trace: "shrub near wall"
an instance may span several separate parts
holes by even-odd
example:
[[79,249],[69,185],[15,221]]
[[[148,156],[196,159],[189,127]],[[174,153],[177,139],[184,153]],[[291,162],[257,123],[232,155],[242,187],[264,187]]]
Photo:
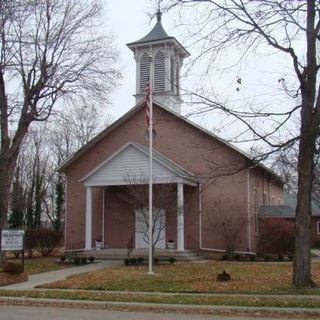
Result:
[[25,244],[25,248],[29,257],[31,259],[35,251],[39,251],[42,256],[47,256],[51,255],[58,246],[60,241],[62,237],[62,233],[58,231],[51,229],[45,229],[33,230],[29,229],[31,230],[26,230]]
[[25,249],[29,258],[32,258],[33,255],[38,243],[37,235],[36,231],[38,230],[34,230],[28,229],[30,230],[26,230],[25,235]]
[[265,218],[260,220],[260,229],[258,241],[258,252],[261,254],[292,254],[294,251],[294,221],[290,219],[280,218]]

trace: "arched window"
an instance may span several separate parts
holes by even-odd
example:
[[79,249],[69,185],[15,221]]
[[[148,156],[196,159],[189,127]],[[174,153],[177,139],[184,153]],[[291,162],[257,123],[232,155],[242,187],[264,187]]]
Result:
[[149,80],[150,72],[150,59],[147,53],[144,53],[141,58],[140,63],[140,93],[144,93],[145,91],[146,86]]
[[173,93],[177,92],[176,91],[175,80],[175,62],[174,57],[171,57],[170,60],[170,88]]
[[162,51],[158,51],[155,56],[154,63],[154,92],[160,92],[165,91],[165,57],[163,52]]

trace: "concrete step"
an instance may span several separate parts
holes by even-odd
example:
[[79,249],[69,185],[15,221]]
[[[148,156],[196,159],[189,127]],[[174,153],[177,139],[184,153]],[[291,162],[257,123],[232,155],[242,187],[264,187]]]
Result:
[[[191,250],[187,250],[183,251],[160,249],[155,249],[155,257],[160,259],[167,260],[171,257],[173,257],[178,261],[195,261],[204,259],[204,256],[199,256],[197,251]],[[89,250],[78,253],[79,256],[88,256],[93,255],[96,259],[107,260],[122,260],[128,257],[128,251],[125,249],[104,249],[98,250],[92,249],[94,250]],[[146,259],[148,258],[148,249],[135,249],[130,253],[130,257],[142,257]]]

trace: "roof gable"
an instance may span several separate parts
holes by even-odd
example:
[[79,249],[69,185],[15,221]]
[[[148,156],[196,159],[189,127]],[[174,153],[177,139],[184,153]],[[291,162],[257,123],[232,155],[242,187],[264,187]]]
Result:
[[[81,180],[87,186],[125,185],[131,182],[133,183],[144,184],[148,183],[149,169],[149,154],[145,147],[139,144],[130,141],[86,175]],[[187,184],[196,185],[196,180],[195,176],[165,157],[160,153],[155,151],[153,154],[153,179],[154,183],[175,183],[178,181],[182,181]]]
[[[61,172],[65,172],[69,166],[73,163],[89,150],[96,144],[107,136],[122,124],[129,119],[141,109],[144,107],[144,101],[141,101],[120,118],[100,133],[80,149],[71,156],[61,163],[58,169]],[[159,108],[164,110],[173,116],[178,118],[190,126],[198,130],[212,138],[222,143],[222,144],[246,158],[247,160],[252,161],[252,160],[248,154],[219,137],[210,131],[196,124],[187,118],[166,107],[162,105],[157,102],[152,104]],[[279,182],[283,183],[280,176],[279,176],[273,171],[261,163],[256,163],[258,164],[253,164],[253,167],[257,167],[268,172]]]

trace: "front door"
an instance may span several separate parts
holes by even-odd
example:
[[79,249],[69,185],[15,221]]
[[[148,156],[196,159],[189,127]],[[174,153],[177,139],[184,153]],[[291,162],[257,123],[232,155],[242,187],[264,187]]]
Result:
[[[148,248],[149,244],[148,237],[148,230],[149,212],[148,208],[144,208],[135,211],[135,249],[144,249]],[[154,248],[165,249],[166,245],[165,244],[165,210],[163,209],[154,208],[153,213],[153,219],[154,227],[153,242],[156,243]]]

